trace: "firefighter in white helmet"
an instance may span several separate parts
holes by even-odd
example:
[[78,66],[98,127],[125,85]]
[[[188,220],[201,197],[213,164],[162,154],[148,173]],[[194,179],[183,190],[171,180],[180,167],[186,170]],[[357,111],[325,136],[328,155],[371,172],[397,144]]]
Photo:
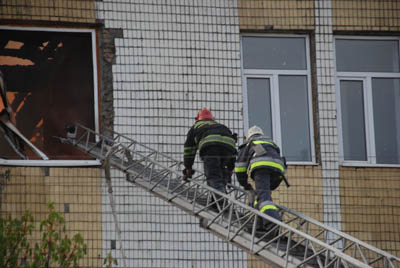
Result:
[[[281,216],[278,212],[278,209],[272,200],[271,191],[276,189],[283,180],[287,183],[286,176],[286,167],[285,158],[280,156],[280,149],[270,138],[265,136],[261,128],[254,126],[249,128],[244,138],[244,143],[240,145],[237,159],[235,165],[235,172],[240,185],[242,185],[246,191],[255,192],[248,181],[248,177],[251,177],[255,183],[255,187],[256,199],[253,205],[261,212],[266,214],[280,221],[282,220]],[[270,228],[270,222],[263,222],[262,227],[267,229]]]

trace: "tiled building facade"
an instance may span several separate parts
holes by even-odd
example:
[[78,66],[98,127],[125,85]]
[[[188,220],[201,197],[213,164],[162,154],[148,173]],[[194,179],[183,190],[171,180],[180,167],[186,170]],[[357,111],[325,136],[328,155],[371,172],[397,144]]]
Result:
[[[177,159],[181,159],[185,135],[201,107],[209,107],[217,119],[239,134],[241,142],[244,130],[254,123],[265,124],[264,129],[278,141],[289,161],[288,176],[292,187],[281,187],[272,194],[276,202],[330,225],[397,256],[400,251],[400,145],[399,136],[400,78],[399,61],[400,1],[306,0],[301,1],[245,0],[198,1],[194,0],[142,1],[107,0],[53,1],[4,0],[0,2],[1,44],[6,47],[10,31],[71,33],[89,33],[82,42],[87,42],[93,53],[93,63],[79,67],[91,73],[90,97],[81,104],[79,94],[69,96],[79,106],[69,105],[59,114],[66,115],[59,119],[64,125],[90,111],[94,118],[88,123],[105,134],[110,129],[129,136]],[[42,162],[3,160],[0,169],[0,210],[17,215],[28,208],[42,218],[47,201],[54,201],[65,214],[67,224],[72,232],[81,232],[88,243],[89,253],[83,264],[89,267],[100,267],[105,253],[109,251],[122,260],[105,185],[102,181],[102,170],[96,163],[73,157],[64,163],[63,157],[52,151],[61,161]],[[123,174],[113,171],[114,192],[123,236],[123,249],[128,267],[264,267],[263,263],[239,249],[201,229],[196,219],[127,182]],[[383,82],[390,92],[386,95],[373,92]],[[0,62],[0,68],[7,75],[9,64],[4,56]],[[68,69],[78,86],[86,78],[75,78],[78,74]],[[19,90],[12,107],[18,108],[17,97],[25,92]],[[382,130],[394,133],[394,137],[378,133]],[[53,83],[50,87],[57,92],[58,84]],[[379,113],[383,102],[388,109]],[[45,134],[46,128],[42,127],[36,132]],[[372,63],[377,69],[364,68]],[[66,38],[60,50],[69,44]],[[376,105],[375,100],[381,100],[381,107]],[[7,81],[11,92],[13,82]],[[389,124],[378,125],[387,119]],[[78,110],[78,115],[68,110]],[[80,49],[78,45],[71,53]]]

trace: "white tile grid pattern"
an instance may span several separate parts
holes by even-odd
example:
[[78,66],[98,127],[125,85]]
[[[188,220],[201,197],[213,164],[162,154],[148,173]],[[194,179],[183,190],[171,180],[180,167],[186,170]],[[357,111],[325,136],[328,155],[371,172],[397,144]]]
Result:
[[[324,218],[324,222],[338,230],[341,230],[341,214],[340,203],[339,180],[338,143],[337,134],[336,105],[334,61],[331,0],[315,0],[315,14],[321,16],[316,19],[316,29],[315,29],[317,68],[318,92],[319,122],[323,183]],[[328,239],[334,239],[334,236]]]
[[[202,107],[209,107],[218,121],[225,124],[241,135],[242,121],[241,107],[242,99],[240,71],[240,47],[236,0],[203,1],[191,0],[184,1],[180,0],[124,1],[113,0],[97,2],[98,17],[104,20],[105,28],[122,28],[124,38],[115,40],[116,50],[116,63],[113,67],[113,81],[115,116],[115,131],[129,136],[177,159],[182,159],[183,145],[187,131],[194,122],[194,117]],[[198,219],[192,217],[148,193],[125,182],[124,176],[115,172],[114,177],[114,188],[119,218],[123,232],[123,245],[129,267],[247,267],[247,254],[203,230],[199,226]],[[106,190],[103,199],[104,214],[103,219],[103,237],[105,252],[110,249],[111,240],[116,240],[116,235]],[[116,256],[120,256],[120,250],[113,250]],[[201,163],[197,161],[196,168],[202,169]]]

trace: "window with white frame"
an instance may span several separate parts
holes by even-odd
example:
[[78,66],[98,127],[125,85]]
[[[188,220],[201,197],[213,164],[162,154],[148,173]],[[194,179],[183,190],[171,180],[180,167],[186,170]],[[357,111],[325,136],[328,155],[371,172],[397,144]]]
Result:
[[400,59],[399,54],[400,48],[400,38],[385,38],[335,37],[336,58],[338,111],[339,115],[340,160],[344,163],[358,165],[400,165]]
[[262,128],[265,134],[270,137],[280,146],[282,153],[290,163],[311,163],[315,161],[314,155],[311,100],[311,85],[308,37],[303,35],[289,36],[249,35],[243,35],[241,40],[242,46],[242,64],[244,91],[244,118],[246,130],[253,125],[257,125]]

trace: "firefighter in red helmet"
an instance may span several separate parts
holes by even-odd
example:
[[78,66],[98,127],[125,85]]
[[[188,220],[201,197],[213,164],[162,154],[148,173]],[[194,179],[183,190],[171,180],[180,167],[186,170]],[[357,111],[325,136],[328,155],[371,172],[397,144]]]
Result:
[[183,172],[186,177],[191,177],[193,173],[192,167],[194,162],[197,150],[199,151],[199,155],[204,165],[204,171],[208,185],[221,192],[226,193],[226,184],[230,182],[235,160],[236,152],[236,135],[226,126],[220,123],[216,122],[210,110],[206,108],[202,108],[198,113],[196,117],[196,121],[187,134],[186,140],[184,144],[184,164],[185,168]]
[[210,110],[206,108],[202,108],[204,109],[201,109],[198,113],[196,117],[196,121],[201,120],[215,120]]

